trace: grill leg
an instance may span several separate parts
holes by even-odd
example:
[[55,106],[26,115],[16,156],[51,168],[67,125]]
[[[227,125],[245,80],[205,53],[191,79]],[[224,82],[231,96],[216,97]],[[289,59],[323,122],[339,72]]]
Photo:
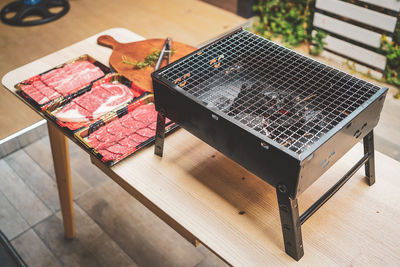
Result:
[[282,229],[285,249],[286,253],[297,261],[301,259],[304,254],[302,240],[301,228],[301,224],[299,216],[298,205],[297,199],[293,199],[289,196],[287,188],[285,185],[278,185],[276,188]]
[[157,119],[156,131],[155,142],[155,148],[154,153],[159,156],[162,157],[163,153],[164,142],[165,134],[165,114],[162,110],[158,112]]
[[363,138],[364,152],[364,153],[369,155],[368,161],[365,164],[365,173],[368,179],[369,185],[373,185],[375,182],[375,170],[374,149],[374,143],[373,130],[372,130]]

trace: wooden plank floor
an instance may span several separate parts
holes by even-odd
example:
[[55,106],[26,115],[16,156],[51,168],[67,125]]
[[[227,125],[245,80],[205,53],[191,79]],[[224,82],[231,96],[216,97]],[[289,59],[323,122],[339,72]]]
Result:
[[29,266],[227,266],[204,246],[195,247],[188,242],[146,208],[90,163],[88,155],[70,141],[70,148],[77,235],[73,241],[64,239],[62,222],[58,201],[48,137],[47,136],[18,151],[0,160],[0,227]]

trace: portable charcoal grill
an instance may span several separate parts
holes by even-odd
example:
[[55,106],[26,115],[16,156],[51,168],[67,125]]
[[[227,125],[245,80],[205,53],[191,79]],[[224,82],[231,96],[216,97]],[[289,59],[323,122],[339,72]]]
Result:
[[[387,89],[379,87],[299,54],[247,31],[239,29],[196,51],[152,74],[156,108],[158,113],[155,153],[162,156],[163,150],[165,117],[169,118],[191,133],[237,162],[276,188],[285,248],[287,254],[297,260],[304,256],[300,226],[333,195],[337,192],[360,167],[365,164],[365,170],[370,186],[375,182],[374,159],[373,128],[377,125]],[[365,155],[336,184],[299,217],[297,196],[303,192],[361,139],[363,138]]]

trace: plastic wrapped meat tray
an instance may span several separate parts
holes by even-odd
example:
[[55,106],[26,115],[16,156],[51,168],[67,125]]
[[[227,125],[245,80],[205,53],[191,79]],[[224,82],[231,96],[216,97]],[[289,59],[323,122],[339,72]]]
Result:
[[[155,137],[157,114],[153,102],[154,98],[151,94],[131,103],[125,107],[114,112],[108,116],[75,133],[75,137],[91,151],[91,153],[107,165],[111,166],[148,145],[153,144]],[[170,132],[178,126],[170,121],[166,122],[166,133]]]
[[78,95],[88,87],[91,83],[109,73],[110,69],[93,58],[88,55],[83,55],[78,58],[67,62],[40,74],[34,76],[15,85],[16,91],[17,93],[38,110],[44,110],[48,106],[53,103],[59,102],[73,97]]
[[93,83],[74,97],[69,98],[59,102],[56,102],[48,106],[45,111],[45,115],[49,117],[70,134],[72,134],[76,131],[91,124],[100,119],[108,116],[110,112],[121,108],[147,94],[146,92],[137,89],[132,86],[132,82],[120,74],[115,73],[111,73]]

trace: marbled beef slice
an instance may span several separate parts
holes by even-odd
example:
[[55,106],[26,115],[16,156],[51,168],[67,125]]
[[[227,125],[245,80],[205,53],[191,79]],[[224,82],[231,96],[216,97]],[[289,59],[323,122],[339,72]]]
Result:
[[140,144],[138,143],[133,141],[128,137],[126,137],[117,142],[121,145],[127,148],[127,151],[137,146],[138,145]]
[[137,131],[137,135],[138,134],[142,136],[147,137],[149,138],[154,136],[155,134],[155,130],[153,130],[149,128],[146,127],[146,128],[141,129]]
[[21,89],[35,101],[40,105],[45,103],[49,101],[49,99],[44,95],[36,88],[32,85],[30,84],[28,85],[20,85]]
[[129,136],[129,140],[130,139],[132,140],[132,142],[140,144],[146,141],[147,139],[148,141],[148,138],[144,136],[137,134],[133,134]]
[[106,148],[106,150],[115,154],[123,154],[127,152],[128,150],[129,149],[125,146],[120,145],[122,144],[117,143],[113,145]]
[[43,75],[42,74],[42,79],[44,83],[53,88],[59,93],[65,96],[70,94],[74,90],[83,86],[89,83],[89,82],[97,79],[104,75],[104,74],[100,69],[89,62],[85,61],[78,61],[66,65],[62,68],[57,69]]
[[110,152],[107,150],[99,150],[98,152],[103,156],[103,160],[105,161],[109,161],[117,159],[122,156],[120,155],[122,154],[118,154]]
[[134,131],[136,131],[142,128],[146,127],[146,124],[140,121],[138,121],[134,119],[128,114],[128,115],[123,116],[120,120],[122,126],[128,129],[130,129]]
[[135,109],[122,117],[108,123],[107,125],[103,126],[89,136],[88,140],[89,144],[97,150],[103,157],[103,161],[117,160],[137,146],[155,135],[156,123],[156,112],[153,104],[149,104],[147,105],[143,105]]
[[108,133],[112,135],[116,136],[116,139],[119,139],[126,136],[127,135],[126,132],[127,129],[121,125],[120,121],[119,120],[115,120],[105,126]]
[[130,89],[126,86],[122,84],[111,84],[106,83],[108,84],[102,84],[101,86],[112,94],[112,96],[110,97],[95,110],[92,115],[94,119],[99,117],[109,112],[126,103],[130,102],[133,98],[133,94]]
[[58,119],[64,122],[87,122],[89,121],[88,117],[90,117],[90,113],[86,110],[80,106],[73,102],[70,102],[69,104],[65,106],[60,110],[54,113],[54,116]]
[[[121,84],[116,84],[119,86],[111,86],[116,90],[106,89],[102,86],[95,86],[88,92],[76,98],[54,115],[63,122],[86,122],[90,120],[94,120],[100,117],[133,99],[133,95],[129,88]],[[71,111],[75,109],[75,113]],[[73,108],[70,107],[72,104]]]
[[100,86],[95,86],[88,92],[79,97],[74,99],[73,101],[90,112],[91,113],[92,113],[100,107],[108,98],[112,96],[112,94],[105,90]]

